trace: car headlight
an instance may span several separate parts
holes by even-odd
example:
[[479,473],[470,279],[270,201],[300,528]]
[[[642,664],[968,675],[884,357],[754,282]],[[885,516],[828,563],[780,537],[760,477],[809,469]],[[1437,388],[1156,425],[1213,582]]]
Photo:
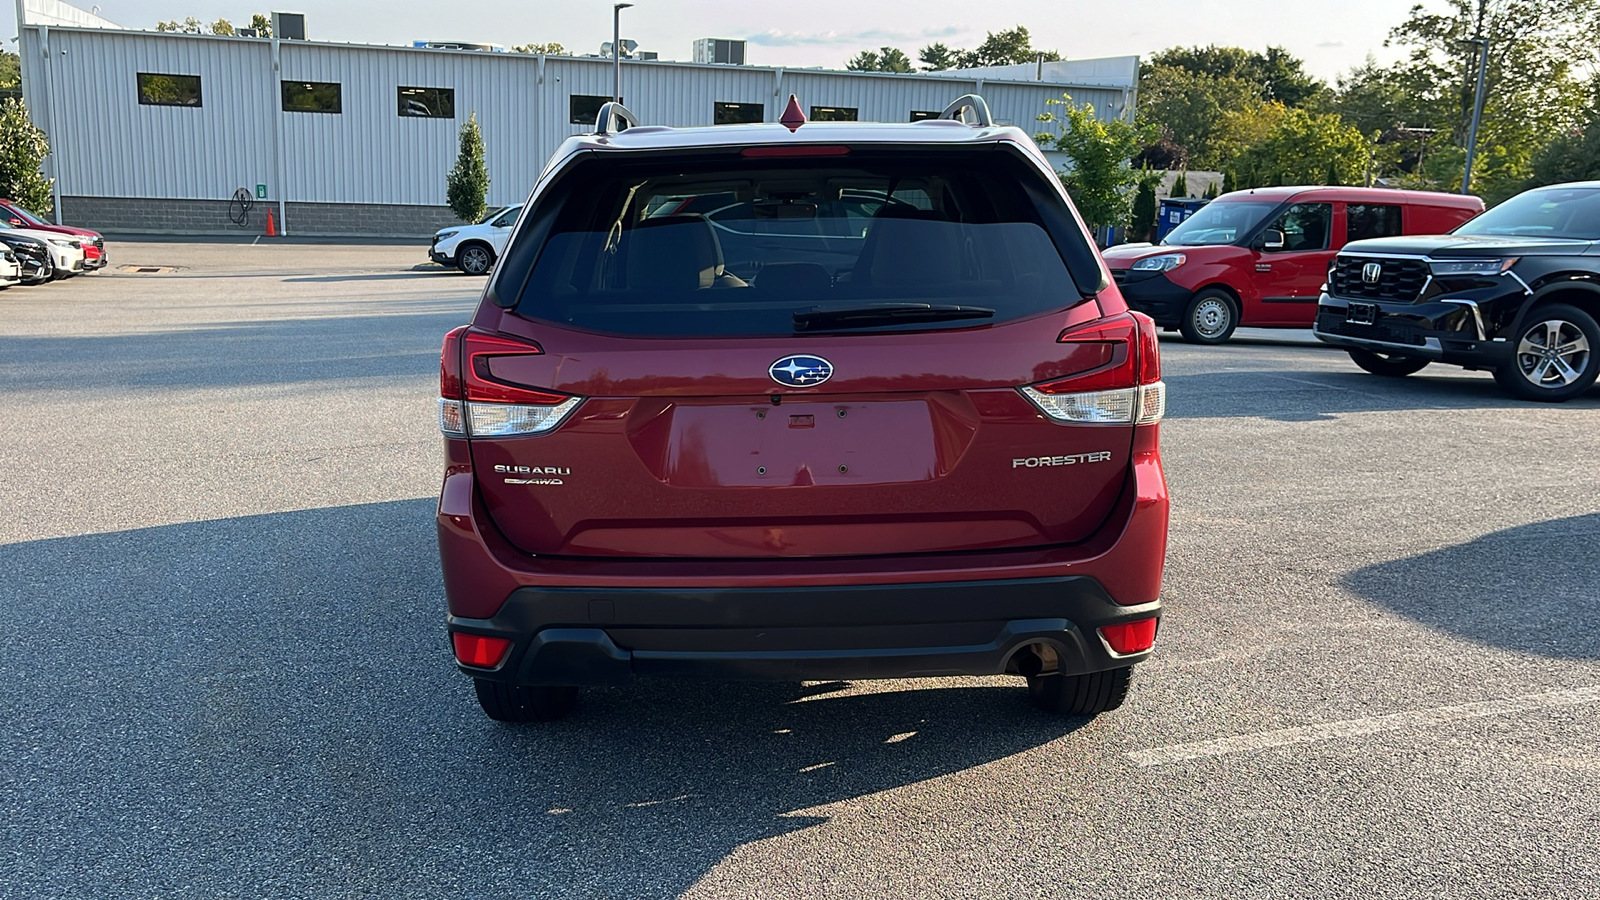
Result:
[[1186,255],[1179,253],[1145,257],[1134,262],[1130,268],[1135,271],[1151,271],[1162,272],[1169,271],[1183,264],[1186,260]]
[[450,230],[436,233],[436,239],[441,241],[455,236],[460,232],[457,230]]
[[1435,277],[1474,275],[1490,276],[1500,274],[1509,269],[1517,262],[1517,258],[1491,258],[1489,259],[1473,259],[1430,261],[1430,270]]
[[66,239],[48,238],[47,240],[53,245],[66,248],[71,248],[76,246],[75,242]]

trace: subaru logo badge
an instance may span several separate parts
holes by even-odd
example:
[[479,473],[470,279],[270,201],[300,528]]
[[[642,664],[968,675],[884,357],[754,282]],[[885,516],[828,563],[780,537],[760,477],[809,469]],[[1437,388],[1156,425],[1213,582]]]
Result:
[[790,387],[804,387],[816,385],[828,380],[833,375],[833,365],[828,361],[818,356],[804,355],[791,355],[778,360],[769,367],[769,375],[778,384]]
[[1362,278],[1365,283],[1374,284],[1380,280],[1382,273],[1382,266],[1378,263],[1368,263],[1363,266],[1362,273]]

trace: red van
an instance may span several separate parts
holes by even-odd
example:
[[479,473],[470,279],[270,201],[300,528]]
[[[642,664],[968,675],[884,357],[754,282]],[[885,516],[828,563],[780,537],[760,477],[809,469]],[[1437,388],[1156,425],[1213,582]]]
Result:
[[1151,316],[1162,328],[1179,330],[1187,341],[1209,345],[1226,342],[1238,326],[1309,328],[1315,319],[1320,291],[1333,256],[1349,241],[1387,236],[1446,233],[1485,210],[1479,197],[1444,193],[1349,187],[1302,186],[1262,188],[1225,194],[1192,215],[1157,244],[1128,244],[1107,249],[1103,255],[1128,305]]

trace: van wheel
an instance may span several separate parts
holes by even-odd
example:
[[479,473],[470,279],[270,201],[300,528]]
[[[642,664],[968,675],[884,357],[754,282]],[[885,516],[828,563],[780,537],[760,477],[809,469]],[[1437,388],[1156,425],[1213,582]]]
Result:
[[487,275],[494,262],[494,253],[488,246],[477,243],[471,243],[459,249],[457,258],[459,268],[467,275],[478,276]]
[[1238,325],[1238,311],[1234,300],[1227,292],[1211,287],[1196,294],[1187,307],[1179,323],[1180,332],[1187,342],[1198,344],[1215,345],[1228,341]]
[[519,686],[486,679],[474,679],[477,698],[485,714],[497,721],[513,723],[552,721],[565,717],[575,709],[578,688],[569,686]]
[[1380,353],[1359,349],[1348,349],[1348,354],[1357,366],[1372,374],[1391,377],[1403,377],[1414,373],[1428,366],[1431,360],[1421,357],[1387,353]]
[[1064,675],[1056,673],[1028,676],[1028,687],[1031,699],[1041,710],[1064,715],[1094,715],[1116,709],[1125,701],[1131,679],[1131,666],[1107,671],[1075,675]]
[[1515,340],[1511,361],[1494,371],[1495,380],[1510,393],[1522,399],[1547,402],[1562,402],[1582,394],[1593,384],[1600,369],[1593,351],[1600,344],[1600,324],[1584,310],[1566,304],[1553,304],[1537,308],[1529,316]]

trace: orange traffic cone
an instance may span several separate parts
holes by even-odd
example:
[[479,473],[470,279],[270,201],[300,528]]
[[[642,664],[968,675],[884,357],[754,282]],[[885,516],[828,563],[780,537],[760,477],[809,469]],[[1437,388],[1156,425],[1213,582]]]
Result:
[[267,210],[266,231],[265,235],[269,237],[277,236],[277,232],[273,213],[271,209]]

